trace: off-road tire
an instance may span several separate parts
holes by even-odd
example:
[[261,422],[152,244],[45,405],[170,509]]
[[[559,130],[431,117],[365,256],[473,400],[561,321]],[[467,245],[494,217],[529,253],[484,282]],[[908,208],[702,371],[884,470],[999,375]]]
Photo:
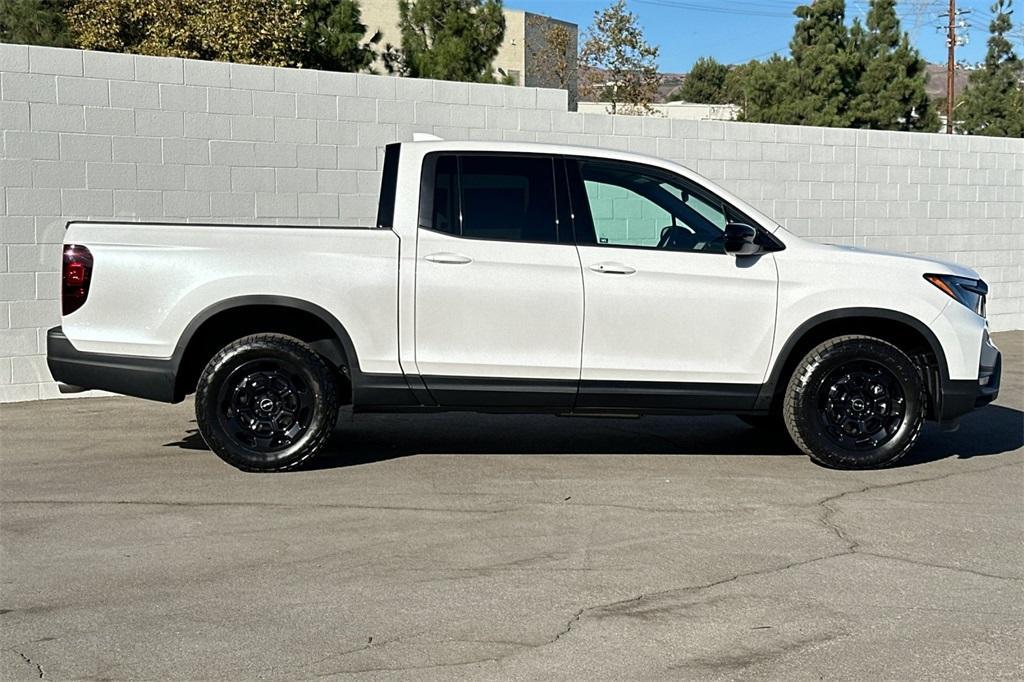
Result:
[[[787,430],[797,446],[814,461],[827,467],[846,469],[865,469],[886,467],[895,464],[910,451],[920,435],[926,409],[926,389],[919,370],[908,356],[895,345],[870,336],[848,335],[830,339],[811,349],[802,359],[790,377],[783,399],[783,416]],[[890,402],[898,406],[902,399],[902,418],[888,417],[892,434],[874,447],[872,438],[860,449],[845,447],[837,441],[848,436],[829,419],[834,413],[835,387],[850,377],[843,372],[852,367],[881,367],[885,371],[869,370],[886,377],[894,396]],[[843,405],[852,405],[854,400],[846,400]],[[842,397],[849,394],[840,388]]]
[[[195,411],[200,434],[211,449],[226,462],[244,471],[259,472],[278,472],[296,468],[316,455],[326,443],[336,422],[338,407],[336,375],[322,357],[300,340],[282,334],[257,334],[238,339],[217,352],[206,366],[199,380],[195,397]],[[258,419],[262,430],[246,429]]]

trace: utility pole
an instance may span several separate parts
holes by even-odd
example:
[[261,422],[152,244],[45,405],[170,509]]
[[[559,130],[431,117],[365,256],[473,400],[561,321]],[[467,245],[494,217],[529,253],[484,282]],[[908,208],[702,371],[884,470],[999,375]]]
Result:
[[953,119],[954,97],[955,65],[956,32],[956,11],[955,0],[949,0],[949,16],[947,38],[948,49],[947,72],[947,93],[946,112],[947,116],[946,133],[952,135],[954,127]]
[[954,134],[954,108],[955,98],[954,94],[956,61],[955,60],[955,51],[956,47],[967,44],[968,37],[966,32],[961,36],[957,34],[957,29],[968,29],[968,24],[959,17],[969,14],[970,10],[956,9],[956,0],[949,0],[948,24],[937,28],[946,31],[948,52],[947,59],[946,134]]

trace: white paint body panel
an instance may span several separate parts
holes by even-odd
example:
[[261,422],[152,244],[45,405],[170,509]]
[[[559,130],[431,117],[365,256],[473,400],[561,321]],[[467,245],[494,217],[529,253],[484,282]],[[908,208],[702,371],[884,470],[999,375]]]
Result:
[[252,295],[286,296],[317,304],[342,321],[350,334],[364,371],[398,373],[397,311],[398,239],[389,230],[82,223],[71,223],[65,241],[88,246],[95,259],[90,296],[81,309],[63,319],[62,326],[71,343],[80,351],[169,359],[187,325],[208,307],[226,299]]
[[[775,234],[787,244],[787,249],[775,254],[779,270],[779,309],[776,338],[782,340],[789,338],[804,322],[818,315],[845,308],[875,308],[903,313],[923,324],[933,332],[944,350],[951,379],[977,379],[985,320],[951,299],[923,278],[924,273],[950,274],[974,278],[979,276],[968,268],[931,259],[819,244],[805,241],[781,230]],[[775,344],[772,359],[773,364],[781,348],[781,341]]]
[[[582,379],[591,380],[758,384],[763,381],[771,352],[776,312],[777,271],[772,254],[755,259],[738,259],[726,254],[673,252],[650,249],[581,246],[587,316],[583,348]],[[631,274],[595,272],[591,266],[613,261],[636,271]]]
[[[416,274],[415,348],[417,372],[423,375],[577,380],[580,375],[580,346],[583,335],[583,291],[578,254],[574,245],[538,244],[465,239],[427,230],[419,230]],[[467,259],[465,263],[437,262],[434,257],[449,261]]]
[[[788,338],[809,318],[843,308],[879,308],[904,313],[930,328],[943,347],[951,379],[976,379],[985,320],[952,301],[921,277],[926,271],[977,277],[970,269],[931,260],[826,246],[799,239],[741,199],[678,164],[627,153],[569,146],[514,143],[432,141],[402,144],[393,229],[370,229],[71,223],[65,242],[86,245],[96,258],[88,302],[78,311],[63,318],[63,330],[77,350],[155,358],[170,358],[188,324],[207,307],[230,298],[259,294],[290,297],[317,304],[336,318],[349,332],[364,372],[437,374],[512,378],[589,379],[718,383],[759,383],[768,375]],[[612,257],[610,248],[474,242],[418,229],[418,209],[423,155],[438,151],[518,152],[598,157],[655,166],[679,175],[724,198],[782,241],[787,249],[743,264],[728,256],[631,250],[627,257]],[[639,272],[620,281],[588,270],[593,261],[627,261]],[[469,265],[427,263],[421,257],[436,252],[461,253],[473,259]]]

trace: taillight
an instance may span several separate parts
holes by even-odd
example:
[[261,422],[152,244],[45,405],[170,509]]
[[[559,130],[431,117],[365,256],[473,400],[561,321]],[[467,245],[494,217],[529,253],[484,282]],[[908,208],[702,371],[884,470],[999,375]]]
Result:
[[94,257],[84,245],[64,245],[62,275],[62,315],[67,315],[77,310],[84,304],[88,296]]

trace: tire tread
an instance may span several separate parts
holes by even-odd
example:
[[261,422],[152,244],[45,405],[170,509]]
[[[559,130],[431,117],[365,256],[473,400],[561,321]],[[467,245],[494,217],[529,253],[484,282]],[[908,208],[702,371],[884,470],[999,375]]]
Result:
[[[818,464],[829,467],[850,469],[884,467],[891,466],[906,456],[916,443],[923,427],[926,401],[926,388],[920,371],[909,356],[892,343],[875,337],[864,335],[843,335],[826,340],[808,351],[791,376],[784,394],[782,412],[786,428],[797,447]],[[839,350],[859,354],[864,352],[875,353],[879,347],[899,360],[901,364],[912,369],[914,376],[906,378],[911,386],[915,386],[918,393],[916,403],[922,407],[911,417],[914,421],[910,430],[904,437],[904,444],[883,461],[870,463],[867,467],[861,460],[836,452],[824,452],[810,443],[807,434],[808,426],[806,416],[801,413],[801,401],[814,372],[830,355]],[[897,372],[899,368],[889,366],[890,371]]]
[[[320,451],[331,436],[338,409],[338,395],[336,378],[324,358],[299,339],[282,334],[270,333],[261,333],[243,337],[232,342],[217,352],[204,369],[199,379],[195,395],[195,410],[200,433],[207,444],[215,453],[231,465],[248,472],[281,472],[296,469],[308,461]],[[233,359],[235,352],[245,348],[259,345],[268,346],[293,353],[308,363],[318,381],[325,418],[310,440],[301,449],[288,459],[278,463],[273,462],[254,466],[242,459],[233,456],[223,442],[217,437],[216,430],[208,427],[209,400],[214,399],[209,389],[212,378]]]

